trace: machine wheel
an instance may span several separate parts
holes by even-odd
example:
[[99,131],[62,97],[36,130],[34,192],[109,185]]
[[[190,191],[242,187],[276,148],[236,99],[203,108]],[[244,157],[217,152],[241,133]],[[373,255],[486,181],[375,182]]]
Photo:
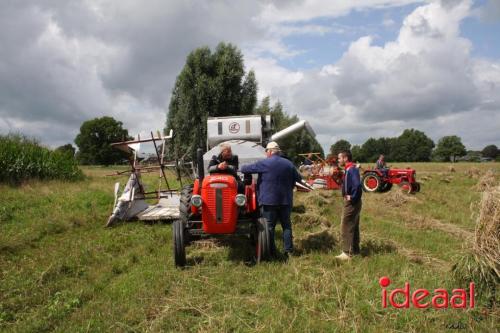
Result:
[[[191,199],[193,192],[193,184],[187,185],[182,188],[180,196],[180,201],[179,208],[180,218],[184,223],[185,228],[191,228],[190,224],[189,222],[197,217],[192,213],[191,208]],[[197,237],[192,236],[186,238],[185,242],[188,244]]]
[[180,204],[179,208],[180,212],[180,217],[186,224],[194,215],[191,210],[191,199],[193,192],[193,184],[191,184],[183,187],[181,191],[180,198]]
[[269,230],[267,226],[267,220],[264,218],[260,218],[257,220],[256,237],[257,241],[256,242],[256,252],[255,254],[257,263],[264,261],[269,259],[271,255],[271,243]]
[[175,220],[173,223],[173,248],[174,252],[175,264],[177,267],[181,267],[185,266],[186,262],[185,241],[185,231],[184,224],[182,220]]
[[420,183],[416,182],[412,184],[412,192],[416,193],[419,192],[420,192]]
[[373,173],[368,173],[363,176],[362,182],[363,186],[363,190],[367,192],[375,192],[380,191],[382,184],[382,182],[380,178],[377,174]]
[[401,181],[403,182],[399,183],[399,186],[403,192],[409,194],[413,193],[413,188],[410,183],[406,181]]
[[390,191],[393,185],[392,183],[386,182],[384,184],[383,182],[382,188],[381,186],[380,192],[386,192]]

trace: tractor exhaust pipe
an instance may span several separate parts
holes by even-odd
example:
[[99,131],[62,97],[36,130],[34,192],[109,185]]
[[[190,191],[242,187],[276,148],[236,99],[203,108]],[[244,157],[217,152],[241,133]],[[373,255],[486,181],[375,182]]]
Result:
[[203,150],[202,148],[198,148],[197,151],[196,160],[197,164],[198,178],[201,186],[204,176],[204,171],[203,154]]
[[271,136],[270,141],[276,141],[282,138],[286,137],[303,128],[305,128],[310,135],[311,135],[314,139],[316,135],[314,131],[308,122],[304,120],[302,120],[298,122],[276,133]]

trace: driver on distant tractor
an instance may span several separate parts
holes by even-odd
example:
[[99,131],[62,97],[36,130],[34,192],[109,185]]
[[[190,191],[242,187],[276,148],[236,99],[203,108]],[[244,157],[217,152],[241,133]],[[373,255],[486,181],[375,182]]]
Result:
[[238,186],[238,193],[244,193],[244,186],[239,177],[237,172],[239,165],[238,155],[233,155],[232,152],[231,145],[226,143],[220,144],[220,153],[218,156],[214,155],[213,156],[209,163],[208,168],[209,173],[226,173],[234,176],[237,182]]
[[381,154],[376,162],[376,169],[380,170],[384,176],[385,177],[389,176],[388,175],[388,171],[389,169],[386,164],[384,155],[382,154]]

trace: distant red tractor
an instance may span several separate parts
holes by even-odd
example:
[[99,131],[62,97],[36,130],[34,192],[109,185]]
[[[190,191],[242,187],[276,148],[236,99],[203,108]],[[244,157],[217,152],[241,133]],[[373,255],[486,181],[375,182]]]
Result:
[[250,236],[255,246],[255,258],[257,263],[270,258],[271,254],[271,241],[266,219],[261,216],[257,200],[257,191],[256,180],[253,176],[243,178],[244,189],[238,190],[238,182],[234,176],[222,173],[212,173],[206,175],[208,162],[213,155],[217,155],[220,149],[218,145],[223,142],[231,145],[233,154],[238,155],[240,164],[253,163],[266,157],[264,146],[268,141],[275,141],[285,137],[298,130],[305,128],[312,136],[316,136],[307,122],[301,121],[277,133],[271,135],[271,120],[269,116],[264,117],[252,115],[249,116],[208,118],[207,126],[207,140],[209,151],[204,154],[198,149],[197,163],[198,167],[198,177],[193,184],[185,187],[181,190],[179,212],[181,217],[173,222],[173,241],[175,266],[184,266],[186,262],[186,246],[192,238],[222,234],[229,235],[237,234]]
[[416,180],[416,171],[413,169],[407,168],[409,169],[388,169],[384,170],[378,169],[369,169],[364,171],[362,177],[362,184],[364,192],[386,192],[390,190],[394,184],[398,185],[405,193],[412,194],[420,191],[420,184]]

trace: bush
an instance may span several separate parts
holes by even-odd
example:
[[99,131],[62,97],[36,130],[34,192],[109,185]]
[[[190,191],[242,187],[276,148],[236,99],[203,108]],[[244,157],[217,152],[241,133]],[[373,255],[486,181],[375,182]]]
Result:
[[14,135],[10,134],[5,136],[0,135],[0,182],[11,183],[17,184],[28,179],[35,179],[46,180],[51,179],[74,180],[83,179],[83,174],[77,164],[75,159],[68,154],[58,151],[53,151],[40,145],[36,140],[20,135]]

